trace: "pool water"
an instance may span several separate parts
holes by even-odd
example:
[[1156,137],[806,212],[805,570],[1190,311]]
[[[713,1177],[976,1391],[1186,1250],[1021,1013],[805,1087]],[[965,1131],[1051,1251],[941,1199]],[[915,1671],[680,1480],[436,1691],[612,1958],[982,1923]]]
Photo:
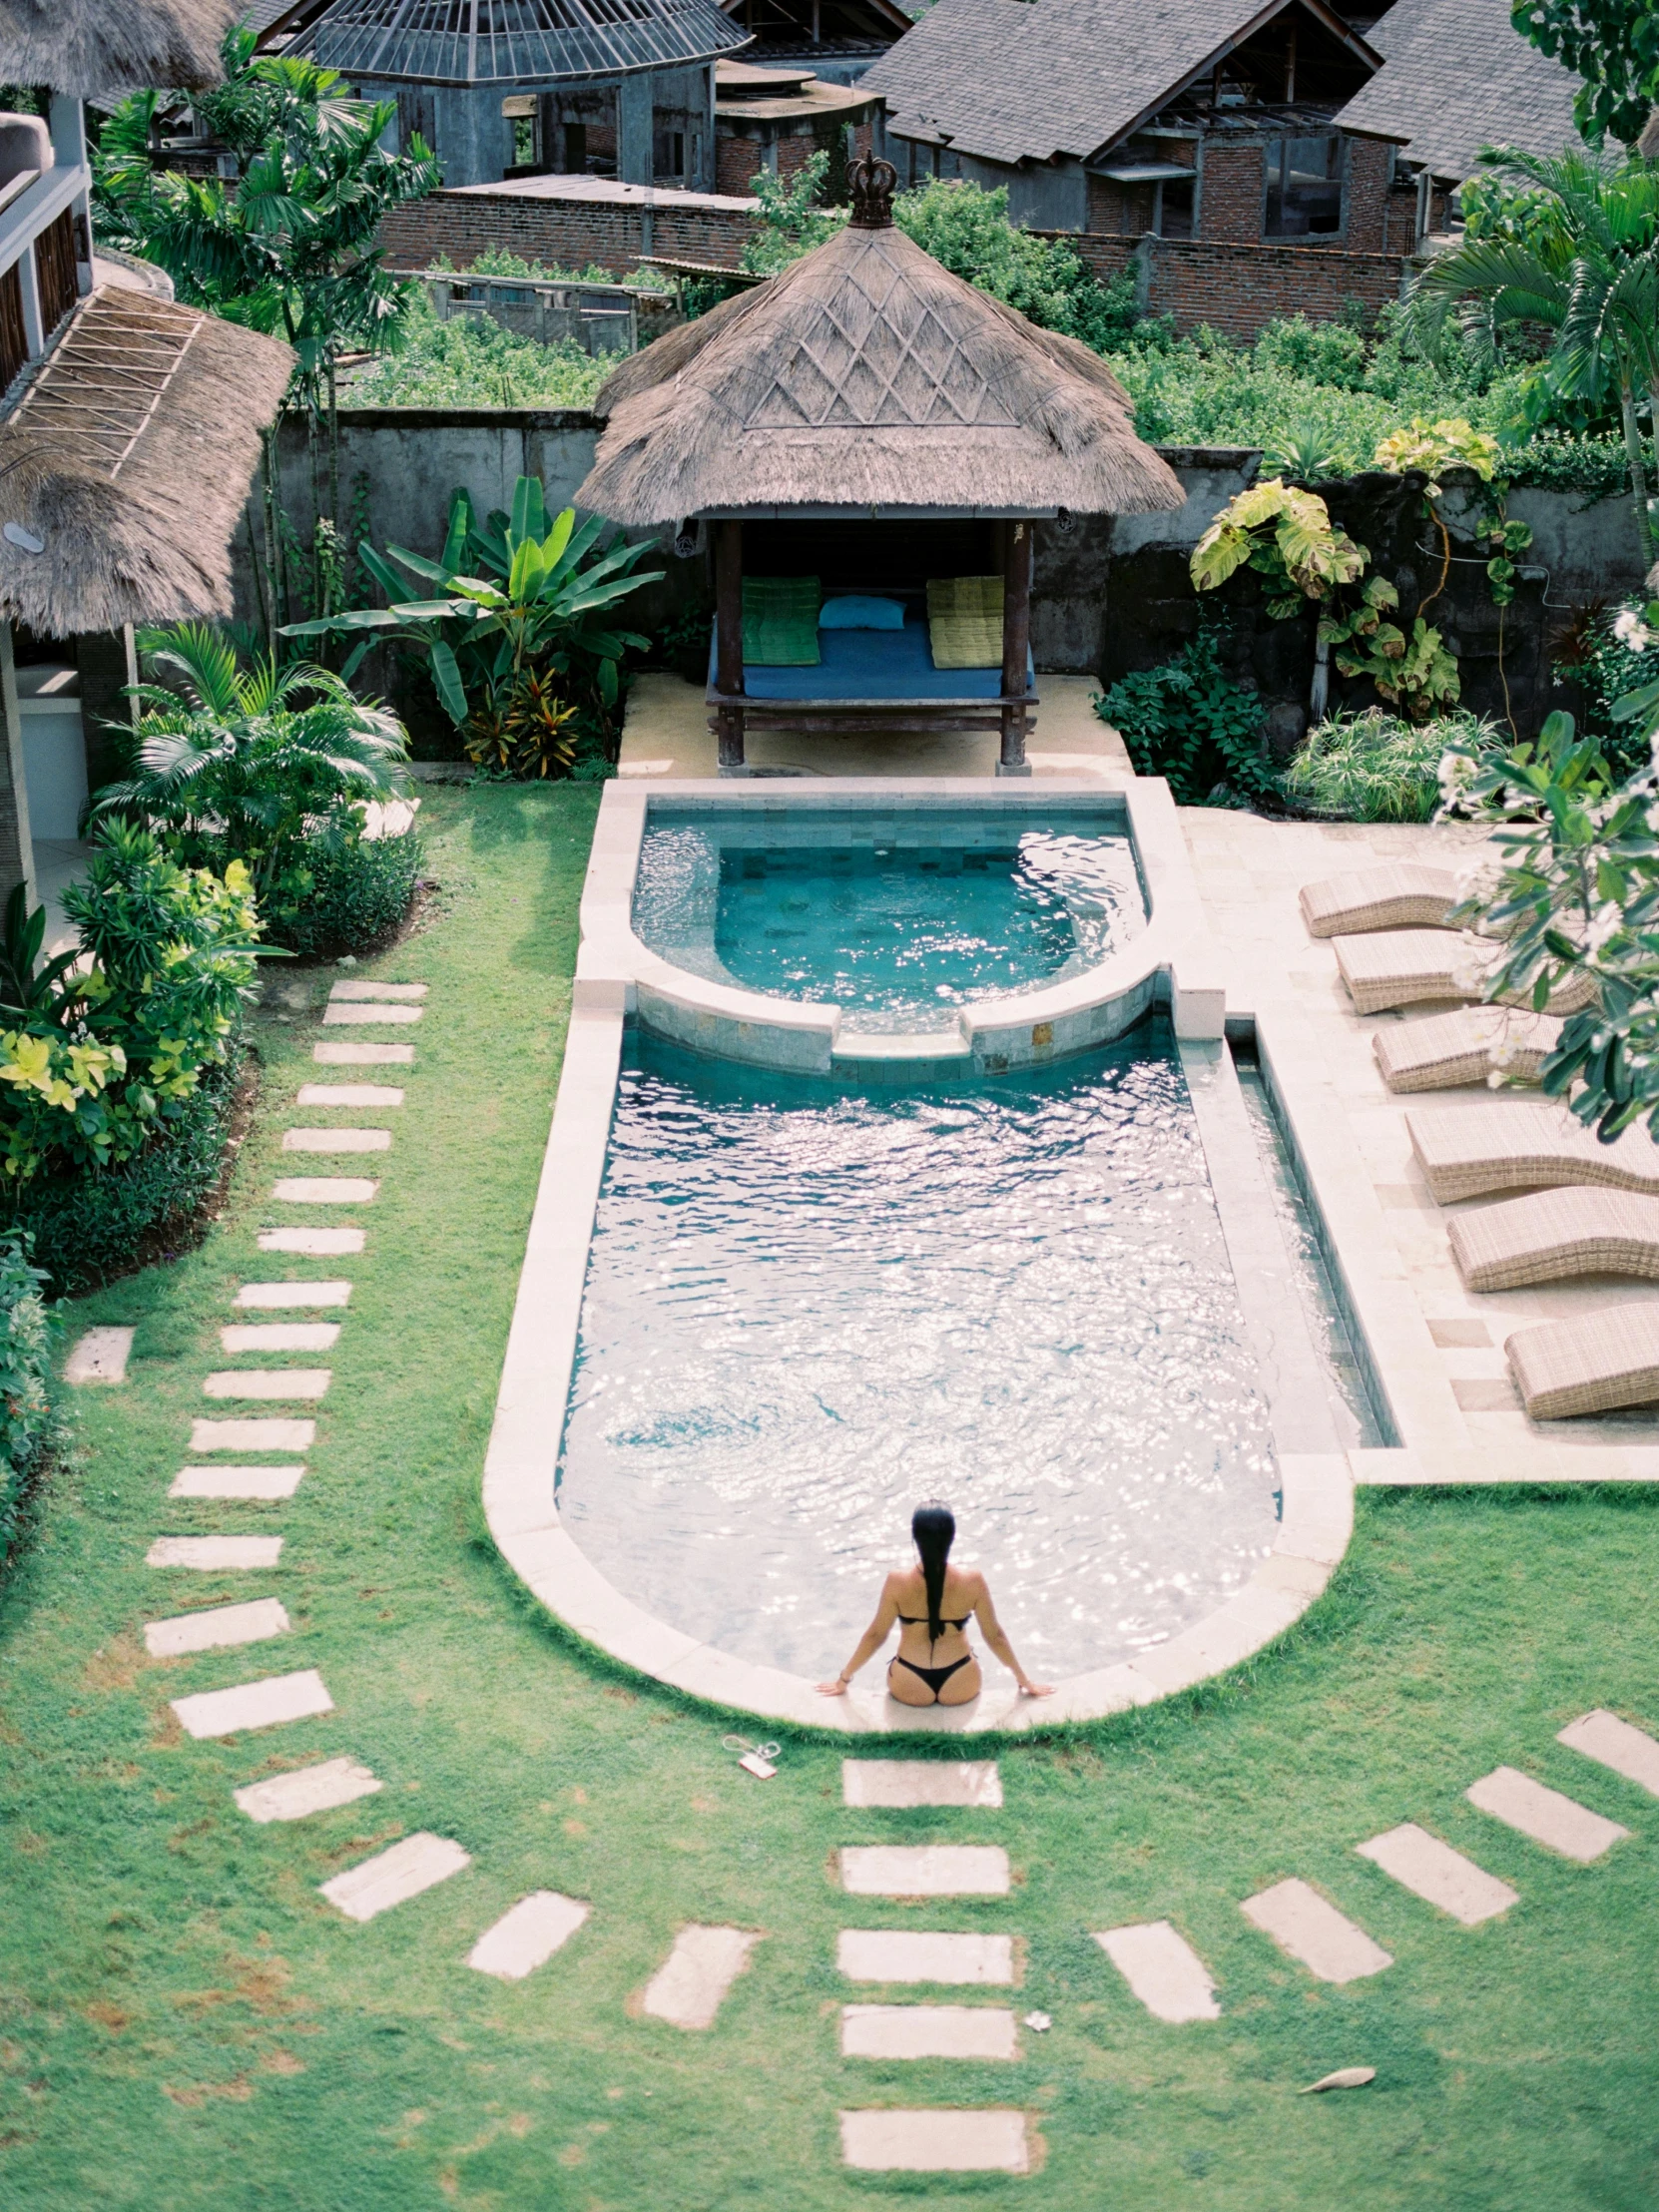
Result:
[[1206,1615],[1246,1580],[1274,1542],[1276,1475],[1267,1416],[1181,1068],[1167,1028],[1149,1023],[1107,1050],[1055,1067],[961,1086],[864,1093],[708,1059],[642,1036],[624,1068],[593,1244],[560,1477],[560,1507],[581,1547],[621,1591],[654,1615],[745,1659],[816,1677],[841,1664],[872,1610],[884,1570],[904,1561],[913,1504],[943,1496],[959,1517],[958,1559],[986,1570],[1000,1614],[1027,1669],[1052,1678],[1129,1657]]
[[1118,816],[1086,805],[1011,818],[1007,808],[882,820],[871,811],[799,811],[771,820],[755,811],[652,811],[636,885],[634,925],[648,947],[695,973],[782,998],[839,1004],[843,1029],[929,1033],[953,1027],[957,1009],[977,1001],[1039,988],[1098,964],[1145,925],[1145,906],[1132,849]]

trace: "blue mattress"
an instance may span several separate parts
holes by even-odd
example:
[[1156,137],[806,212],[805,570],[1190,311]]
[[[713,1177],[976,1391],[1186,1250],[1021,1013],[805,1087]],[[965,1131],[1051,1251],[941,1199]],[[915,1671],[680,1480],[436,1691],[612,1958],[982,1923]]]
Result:
[[[1001,697],[1001,669],[937,670],[932,663],[925,620],[908,614],[902,631],[820,630],[821,664],[809,667],[745,665],[746,696],[756,701],[822,701],[993,700]],[[712,631],[709,676],[710,689],[715,689],[716,649]],[[1028,652],[1027,685],[1034,690],[1034,677]]]

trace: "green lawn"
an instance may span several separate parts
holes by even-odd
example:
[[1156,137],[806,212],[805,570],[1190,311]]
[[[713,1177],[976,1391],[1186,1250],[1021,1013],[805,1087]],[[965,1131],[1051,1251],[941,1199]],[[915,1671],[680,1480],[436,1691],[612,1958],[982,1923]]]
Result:
[[[591,1659],[536,1616],[483,1537],[476,1493],[517,1267],[557,1074],[593,791],[486,789],[427,801],[442,918],[378,969],[432,985],[404,1107],[340,1341],[306,1480],[286,1505],[178,1505],[166,1499],[239,1281],[331,1271],[255,1253],[277,1146],[314,1032],[304,1019],[261,1023],[265,1101],[223,1220],[204,1250],[84,1302],[72,1322],[139,1325],[128,1387],[80,1393],[81,1444],[0,1604],[0,2203],[39,2212],[489,2207],[514,2212],[829,2212],[894,2196],[952,2205],[1356,2212],[1634,2212],[1659,2200],[1659,2014],[1651,1933],[1659,1890],[1659,1804],[1553,1743],[1555,1729],[1595,1704],[1659,1726],[1659,1521],[1647,1496],[1402,1496],[1367,1503],[1349,1563],[1291,1645],[1202,1699],[1003,1754],[1004,1813],[854,1814],[839,1805],[838,1742],[787,1739],[777,1781],[752,1782],[721,1742],[733,1724]],[[1018,2066],[851,2066],[835,2056],[835,1930],[888,1925],[1011,1931],[1025,1939],[1019,2006],[1053,2014]],[[846,2178],[835,2163],[839,2106],[1016,2101],[1035,2114],[1047,2162],[1031,2180]],[[919,1909],[837,1897],[833,1847],[888,1838],[1004,1841],[1017,1871],[1009,1901]],[[1319,1884],[1396,1956],[1389,1972],[1342,1990],[1315,1984],[1242,1920],[1239,1900],[1293,1873]],[[1406,1818],[1431,1828],[1522,1892],[1505,1920],[1464,1932],[1397,1890],[1351,1847]],[[1636,1831],[1595,1867],[1557,1862],[1460,1802],[1461,1788],[1502,1761],[1568,1789]],[[1087,1932],[1167,1916],[1192,1939],[1220,1981],[1220,2023],[1161,2027],[1133,2002]],[[732,1922],[767,1932],[712,2032],[686,2035],[629,2006],[685,1921]],[[336,1713],[227,1745],[183,1738],[168,1697],[310,1664],[323,1670]],[[327,1876],[417,1827],[460,1839],[475,1866],[364,1928],[346,1923],[315,1894]],[[535,1976],[503,1985],[463,1965],[476,1935],[538,1886],[592,1900],[590,1924]],[[276,1591],[296,1623],[285,1643],[149,1664],[141,1624],[189,1604]],[[385,1779],[382,1793],[302,1824],[251,1826],[230,1796],[247,1779],[349,1753]],[[280,1528],[278,1573],[220,1578],[146,1569],[154,1534]],[[1298,2087],[1350,2063],[1379,2069],[1371,2090],[1299,2100]]]

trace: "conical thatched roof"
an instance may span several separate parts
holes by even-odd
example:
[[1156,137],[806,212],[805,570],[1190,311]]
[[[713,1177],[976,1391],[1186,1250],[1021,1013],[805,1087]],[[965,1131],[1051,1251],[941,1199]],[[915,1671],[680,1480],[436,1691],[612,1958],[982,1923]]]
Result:
[[146,88],[193,88],[221,81],[220,41],[240,13],[236,0],[0,0],[0,82],[48,86],[60,92],[88,95]]
[[0,613],[53,636],[231,612],[231,546],[260,456],[260,436],[280,405],[294,358],[285,344],[214,317],[137,291],[108,287],[86,299],[37,377],[0,428]]
[[1133,513],[1175,509],[1185,500],[1179,481],[1154,450],[1134,435],[1129,398],[1104,362],[1077,341],[1046,331],[948,272],[887,220],[878,191],[876,218],[854,224],[777,276],[655,342],[612,374],[595,405],[611,417],[578,503],[630,526],[658,525],[702,512],[783,508],[939,509],[1035,514],[1057,510]]

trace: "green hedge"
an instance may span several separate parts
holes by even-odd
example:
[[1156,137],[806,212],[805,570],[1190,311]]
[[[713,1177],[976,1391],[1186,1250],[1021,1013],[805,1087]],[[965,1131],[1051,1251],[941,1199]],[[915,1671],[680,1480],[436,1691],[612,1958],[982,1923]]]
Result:
[[419,835],[412,830],[399,836],[354,842],[332,850],[324,847],[305,857],[312,883],[300,906],[269,916],[268,941],[304,957],[368,951],[401,924],[410,906],[423,857]]
[[244,1055],[236,1046],[225,1064],[208,1070],[163,1133],[127,1162],[92,1174],[32,1181],[18,1194],[5,1227],[31,1233],[35,1261],[61,1296],[83,1292],[130,1270],[166,1229],[185,1226],[213,1191],[223,1167]]
[[58,1321],[45,1299],[46,1274],[30,1263],[28,1237],[14,1232],[0,1234],[0,1564],[6,1560],[14,1541],[27,1484],[57,1435],[58,1415],[50,1381],[52,1347]]

